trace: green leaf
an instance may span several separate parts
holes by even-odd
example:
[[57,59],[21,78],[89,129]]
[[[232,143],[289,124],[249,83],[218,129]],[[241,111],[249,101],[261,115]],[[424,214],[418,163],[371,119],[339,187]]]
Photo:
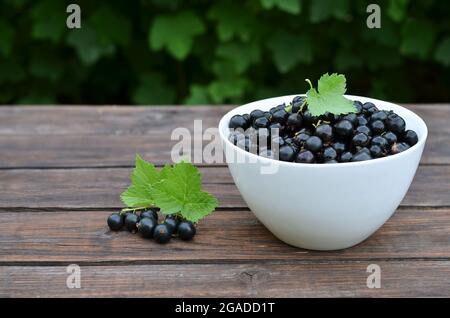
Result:
[[183,11],[172,15],[162,15],[155,18],[149,32],[149,39],[150,47],[154,50],[159,50],[165,47],[173,57],[179,60],[185,59],[192,49],[194,37],[205,32],[205,26],[203,22],[196,14],[191,11]]
[[33,21],[32,34],[33,38],[41,40],[48,39],[54,42],[59,41],[66,29],[66,9],[63,1],[57,0],[44,0],[38,2],[32,9],[31,14]]
[[142,159],[141,155],[136,155],[135,163],[135,167],[131,176],[132,185],[125,191],[121,195],[121,199],[124,204],[128,207],[146,207],[154,205],[154,201],[149,187],[156,183],[161,181],[160,174],[156,169],[153,164],[149,163]]
[[276,7],[281,10],[295,15],[300,13],[301,11],[301,1],[299,0],[261,0],[262,7],[267,10],[271,9],[275,7]]
[[129,20],[121,14],[114,11],[108,6],[102,6],[93,13],[89,20],[90,24],[96,30],[98,39],[101,43],[105,45],[114,44],[118,44],[124,46],[128,45],[131,34],[131,24]]
[[434,56],[435,60],[446,66],[450,66],[450,36],[447,36],[447,37],[443,39],[437,47]]
[[197,168],[190,163],[180,162],[173,167],[167,174],[167,178],[156,184],[152,188],[152,193],[155,200],[155,204],[161,209],[161,213],[165,215],[179,213],[186,219],[192,222],[197,222],[204,217],[214,211],[217,206],[217,199],[205,192],[201,191],[201,176]]
[[235,36],[239,37],[242,41],[246,42],[257,37],[256,34],[262,27],[255,19],[254,15],[242,8],[242,4],[237,1],[215,1],[214,5],[211,8],[208,13],[209,18],[217,22],[217,33],[221,42],[226,42],[230,40]]
[[12,27],[8,24],[7,25],[6,21],[0,20],[0,54],[2,54],[5,56],[9,56],[11,52],[13,43],[14,32]]
[[427,58],[435,41],[436,33],[435,27],[431,24],[424,21],[417,20],[413,19],[409,19],[405,24],[402,30],[403,35],[403,39],[401,44],[400,49],[402,53],[407,55],[416,56],[423,59]]
[[344,20],[348,19],[350,10],[350,5],[349,0],[338,0],[340,1],[332,0],[317,0],[315,1],[311,1],[310,6],[310,10],[309,14],[311,22],[318,23],[326,20],[330,18],[334,17],[340,20]]
[[158,73],[142,74],[140,82],[137,88],[133,94],[133,102],[137,104],[143,105],[156,104],[172,104],[175,100],[175,93],[172,87],[171,87],[166,84],[162,75]]
[[409,0],[390,0],[388,5],[387,12],[388,15],[393,21],[398,22],[402,21],[406,17],[407,11],[407,7]]
[[77,53],[83,64],[87,65],[91,65],[97,62],[100,58],[104,56],[108,56],[112,55],[115,51],[114,45],[108,44],[101,44],[98,39],[96,31],[88,25],[86,24],[80,29],[75,29],[70,31],[67,38],[67,42],[70,46],[74,47]]
[[343,96],[346,91],[346,79],[344,75],[335,73],[330,75],[327,73],[320,78],[318,82],[318,90],[312,87],[307,91],[307,99],[308,109],[313,116],[318,116],[329,112],[335,114],[343,114],[357,111],[352,101],[348,100]]
[[282,30],[274,33],[268,40],[267,45],[272,52],[275,64],[281,73],[285,73],[293,69],[300,62],[308,64],[312,62],[313,54],[312,44],[308,35],[301,35],[297,36]]
[[228,42],[229,43],[220,44],[217,49],[216,54],[220,57],[231,62],[235,73],[240,74],[246,71],[250,66],[259,62],[260,60],[260,50],[259,46],[255,43],[250,43]]
[[190,88],[190,95],[185,99],[184,103],[188,105],[206,105],[210,103],[210,101],[207,87],[201,86],[202,85],[192,84]]

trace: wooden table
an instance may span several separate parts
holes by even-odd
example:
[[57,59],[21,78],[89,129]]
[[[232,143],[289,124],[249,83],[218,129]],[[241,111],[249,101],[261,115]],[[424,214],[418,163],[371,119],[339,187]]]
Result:
[[[450,105],[410,105],[411,109],[423,117],[428,125],[430,133],[425,153],[411,188],[395,215],[372,237],[355,247],[337,252],[316,252],[294,248],[282,243],[260,224],[249,210],[237,190],[225,165],[201,165],[206,190],[219,197],[220,206],[216,212],[201,223],[194,242],[173,241],[163,246],[126,232],[110,232],[106,225],[106,216],[122,207],[118,196],[128,184],[135,153],[159,165],[170,161],[171,146],[177,142],[169,140],[172,130],[177,127],[193,128],[193,119],[203,119],[203,128],[217,126],[219,118],[231,107],[0,107],[0,296],[14,297],[85,296],[210,296],[224,297],[383,296],[450,296]],[[381,289],[370,289],[366,286],[367,266],[375,263],[381,267]],[[78,264],[81,269],[81,289],[66,287],[68,264]]]

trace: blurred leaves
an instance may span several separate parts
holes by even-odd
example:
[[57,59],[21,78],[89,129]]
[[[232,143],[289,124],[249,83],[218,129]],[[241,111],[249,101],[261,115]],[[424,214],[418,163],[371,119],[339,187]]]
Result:
[[381,0],[377,2],[382,10],[382,29],[367,29],[366,24],[368,0],[281,0],[205,1],[201,0],[77,1],[82,10],[82,28],[69,30],[66,26],[66,1],[54,0],[5,0],[0,2],[0,103],[64,103],[91,104],[102,103],[125,104],[133,103],[145,105],[182,103],[186,104],[237,103],[264,97],[305,91],[304,77],[316,79],[323,73],[337,71],[345,73],[348,79],[349,93],[403,101],[450,101],[449,83],[450,73],[450,27],[448,23],[450,2],[439,1]]

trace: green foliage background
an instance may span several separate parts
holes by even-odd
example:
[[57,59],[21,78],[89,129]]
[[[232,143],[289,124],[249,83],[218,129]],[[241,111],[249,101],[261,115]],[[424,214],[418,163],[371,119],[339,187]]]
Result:
[[[366,28],[367,6],[373,0],[216,0],[148,0],[124,1],[2,0],[0,4],[0,104],[112,104],[187,104],[240,103],[269,96],[305,92],[307,87],[304,78],[316,80],[324,72],[340,72],[347,75],[350,93],[404,102],[450,101],[450,2],[438,0],[430,1],[386,0],[377,2],[382,9],[382,28],[378,30]],[[68,3],[78,3],[82,10],[82,29],[69,30],[66,26],[66,7]]]

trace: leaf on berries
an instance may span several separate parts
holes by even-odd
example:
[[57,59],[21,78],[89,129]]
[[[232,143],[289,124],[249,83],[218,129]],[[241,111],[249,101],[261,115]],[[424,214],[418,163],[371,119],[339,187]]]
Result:
[[346,79],[344,75],[335,73],[330,75],[328,73],[323,75],[318,82],[318,90],[312,87],[308,90],[307,95],[308,110],[310,111],[313,116],[318,116],[329,112],[335,114],[345,114],[357,111],[352,101],[348,100],[343,96],[346,91]]
[[201,175],[197,168],[190,163],[184,162],[180,162],[171,169],[166,171],[166,178],[151,187],[152,195],[155,201],[155,205],[161,209],[161,213],[166,214],[180,213],[182,217],[192,222],[196,222],[212,212],[217,206],[217,199],[211,195],[201,190]]

